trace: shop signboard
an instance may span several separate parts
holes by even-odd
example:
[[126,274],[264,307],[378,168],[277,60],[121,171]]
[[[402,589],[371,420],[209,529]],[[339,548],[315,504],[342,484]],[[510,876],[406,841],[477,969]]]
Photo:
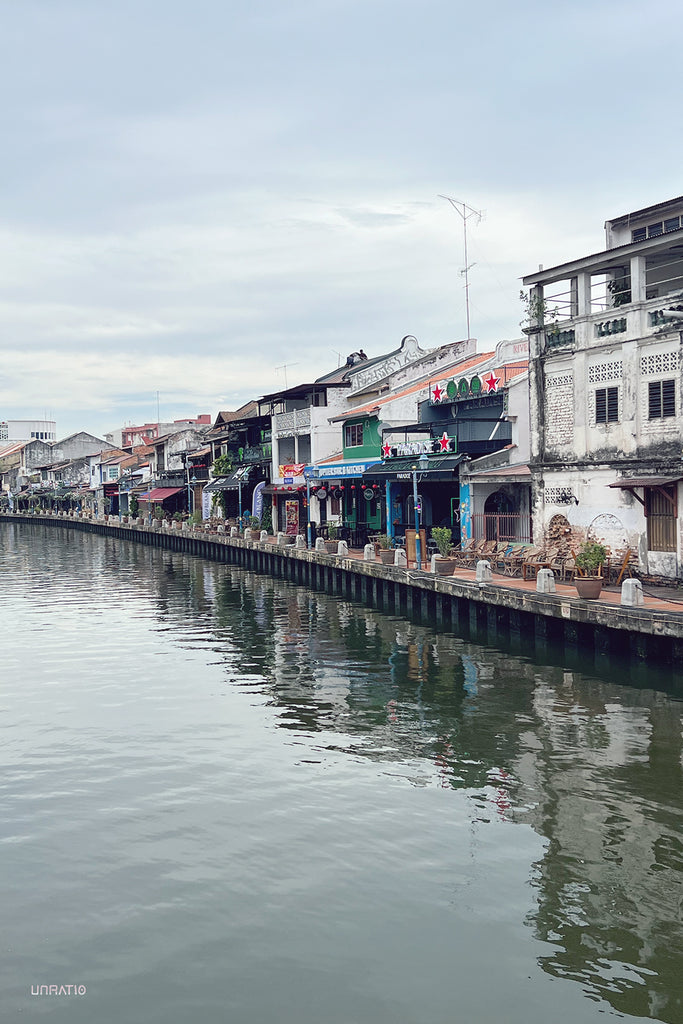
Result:
[[430,404],[437,405],[497,394],[503,377],[496,375],[495,371],[491,370],[485,375],[475,374],[471,377],[461,376],[442,381],[430,387]]
[[448,436],[445,431],[441,438],[431,438],[395,444],[384,443],[382,447],[382,453],[384,460],[395,458],[425,455],[437,455],[457,452],[457,438]]

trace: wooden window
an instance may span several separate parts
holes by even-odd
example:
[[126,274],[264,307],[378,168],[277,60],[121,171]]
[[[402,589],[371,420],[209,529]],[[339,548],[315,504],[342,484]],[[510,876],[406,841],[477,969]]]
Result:
[[654,419],[675,417],[676,413],[675,402],[675,380],[650,381],[648,387],[648,415],[650,420]]
[[596,389],[595,396],[595,407],[596,423],[600,423],[617,422],[619,418],[618,411],[618,387],[612,387],[608,388]]
[[345,426],[345,447],[363,446],[363,424],[352,424]]
[[645,488],[645,514],[647,518],[647,530],[648,550],[653,551],[659,551],[672,552],[676,551],[676,536],[677,506],[675,484],[653,488]]

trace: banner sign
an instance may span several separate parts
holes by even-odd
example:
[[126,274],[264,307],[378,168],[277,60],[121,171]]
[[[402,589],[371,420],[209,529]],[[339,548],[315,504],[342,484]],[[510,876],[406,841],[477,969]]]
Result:
[[288,500],[285,502],[286,522],[285,534],[291,536],[296,536],[299,532],[299,504],[298,500]]
[[287,465],[279,465],[279,474],[280,478],[289,477],[297,477],[303,475],[305,467],[305,464],[291,464]]
[[265,486],[265,481],[260,481],[254,489],[252,497],[252,515],[260,520],[261,520],[263,512],[263,490]]

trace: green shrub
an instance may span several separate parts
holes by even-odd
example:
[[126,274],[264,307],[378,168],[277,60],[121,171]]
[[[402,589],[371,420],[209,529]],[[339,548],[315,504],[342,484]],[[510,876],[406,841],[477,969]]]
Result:
[[261,518],[261,528],[266,531],[269,535],[272,534],[272,506],[266,506],[264,505]]
[[607,552],[605,546],[593,541],[585,541],[575,558],[575,563],[582,575],[594,576],[601,575],[602,566],[607,557]]
[[452,543],[452,536],[451,529],[446,527],[434,527],[431,532],[432,539],[436,542],[439,552],[442,557],[446,557],[449,553]]

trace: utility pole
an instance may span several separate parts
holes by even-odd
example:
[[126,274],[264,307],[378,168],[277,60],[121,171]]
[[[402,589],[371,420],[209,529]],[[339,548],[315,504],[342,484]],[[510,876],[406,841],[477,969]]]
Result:
[[474,264],[468,265],[467,226],[467,220],[474,216],[477,216],[477,224],[481,221],[483,215],[482,211],[477,211],[464,202],[456,200],[451,197],[439,194],[439,198],[442,198],[449,202],[461,217],[463,222],[464,242],[464,268],[460,273],[464,275],[465,281],[466,315],[467,329],[467,338],[469,341],[470,335],[469,283],[469,271]]

